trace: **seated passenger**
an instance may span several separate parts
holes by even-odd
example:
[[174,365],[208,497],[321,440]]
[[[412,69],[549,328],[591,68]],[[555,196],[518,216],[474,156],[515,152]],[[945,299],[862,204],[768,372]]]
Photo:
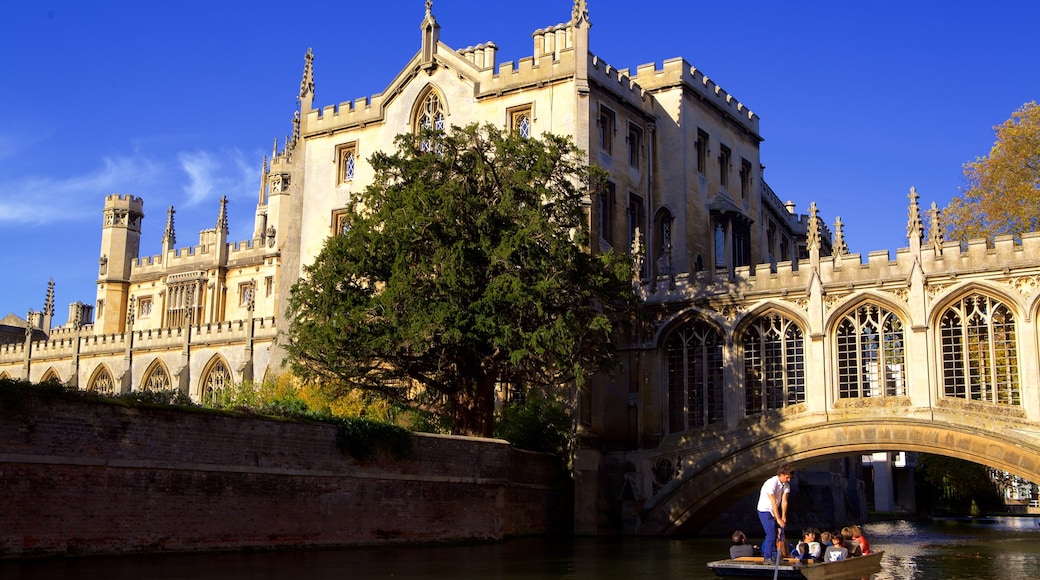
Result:
[[733,544],[730,548],[730,554],[731,558],[750,557],[760,554],[757,546],[746,544],[746,536],[741,530],[735,530],[732,535],[732,540]]
[[840,532],[834,532],[831,536],[832,545],[826,548],[824,555],[824,562],[831,562],[843,560],[849,558],[849,551],[845,546],[844,538]]
[[863,555],[869,555],[871,551],[869,542],[862,532],[861,528],[857,525],[850,526],[850,531],[853,539],[859,546]]
[[843,537],[845,546],[848,549],[850,557],[858,557],[863,555],[863,552],[859,543],[855,541],[850,527],[844,527],[841,531],[841,536]]

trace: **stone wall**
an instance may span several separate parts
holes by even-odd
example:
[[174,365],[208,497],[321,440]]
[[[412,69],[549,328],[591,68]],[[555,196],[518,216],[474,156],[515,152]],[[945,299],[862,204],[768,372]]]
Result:
[[483,540],[560,531],[570,511],[564,500],[566,484],[555,457],[515,450],[503,441],[414,434],[411,457],[403,459],[384,452],[369,460],[358,460],[337,449],[335,426],[154,408],[131,408],[113,404],[32,400],[0,402],[0,557],[48,555],[344,546],[402,542]]

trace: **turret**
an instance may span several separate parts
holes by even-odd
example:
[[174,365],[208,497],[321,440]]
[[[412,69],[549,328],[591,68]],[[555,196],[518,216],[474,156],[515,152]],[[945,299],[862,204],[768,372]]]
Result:
[[142,199],[129,195],[114,194],[106,196],[103,214],[103,224],[99,268],[95,332],[99,334],[123,332],[125,325],[125,311],[127,304],[130,277],[133,263],[138,257],[140,247],[141,223],[144,216]]

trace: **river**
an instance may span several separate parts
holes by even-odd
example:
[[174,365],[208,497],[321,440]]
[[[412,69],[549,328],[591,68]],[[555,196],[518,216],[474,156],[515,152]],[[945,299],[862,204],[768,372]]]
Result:
[[[261,580],[392,580],[589,580],[674,579],[693,580],[714,578],[705,563],[725,556],[729,539],[673,538],[524,538],[489,544],[393,547],[354,549],[298,550],[235,553],[75,558],[41,560],[0,560],[0,580],[178,580],[182,579]],[[1040,578],[1040,517],[1002,517],[973,521],[941,520],[926,522],[893,521],[869,524],[863,527],[875,550],[886,550],[881,570],[872,580],[1011,580]]]

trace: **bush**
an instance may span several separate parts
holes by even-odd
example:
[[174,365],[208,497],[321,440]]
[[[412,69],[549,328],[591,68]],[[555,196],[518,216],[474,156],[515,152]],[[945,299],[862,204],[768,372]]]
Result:
[[505,405],[499,412],[495,427],[495,436],[507,440],[515,447],[526,450],[553,453],[564,457],[570,452],[573,436],[572,419],[568,408],[559,401],[548,398],[537,392],[532,391],[523,401]]

